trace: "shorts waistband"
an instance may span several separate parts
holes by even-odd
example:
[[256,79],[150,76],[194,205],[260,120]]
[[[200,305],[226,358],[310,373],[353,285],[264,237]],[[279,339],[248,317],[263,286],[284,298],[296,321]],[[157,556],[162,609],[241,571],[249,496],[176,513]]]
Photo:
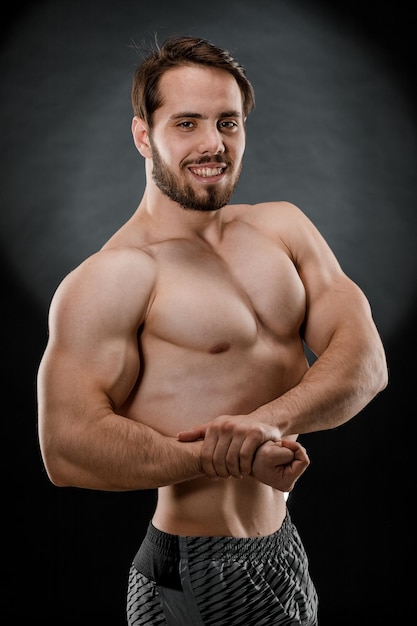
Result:
[[267,554],[271,551],[278,550],[286,545],[293,532],[293,526],[288,511],[281,526],[275,533],[265,536],[244,538],[224,536],[180,536],[167,533],[158,529],[150,521],[144,543],[163,558],[176,561],[180,557],[187,558],[189,551],[194,558],[214,559],[235,558],[244,559]]

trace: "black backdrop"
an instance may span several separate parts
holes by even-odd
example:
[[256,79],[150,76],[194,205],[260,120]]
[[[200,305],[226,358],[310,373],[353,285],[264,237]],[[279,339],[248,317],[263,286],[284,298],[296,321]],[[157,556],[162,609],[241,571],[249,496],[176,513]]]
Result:
[[154,506],[155,492],[108,493],[56,488],[49,483],[41,462],[37,440],[35,378],[46,339],[46,314],[52,293],[64,274],[97,248],[135,209],[143,189],[143,166],[131,143],[129,89],[137,57],[129,44],[175,33],[199,34],[229,48],[246,67],[257,92],[257,107],[248,122],[248,144],[242,180],[236,192],[236,202],[286,199],[296,202],[321,229],[349,274],[366,290],[387,349],[391,378],[389,388],[350,423],[337,430],[302,437],[313,463],[290,496],[289,505],[310,555],[311,569],[321,598],[321,626],[408,624],[413,596],[404,573],[412,563],[411,515],[413,456],[409,433],[414,417],[416,278],[417,139],[415,110],[413,41],[402,2],[373,9],[364,3],[303,2],[231,0],[224,6],[187,1],[56,1],[14,3],[8,21],[4,21],[1,54],[1,151],[0,222],[3,340],[3,543],[3,582],[0,614],[5,624],[39,623],[61,625],[125,624],[124,607],[128,567],[143,535]]

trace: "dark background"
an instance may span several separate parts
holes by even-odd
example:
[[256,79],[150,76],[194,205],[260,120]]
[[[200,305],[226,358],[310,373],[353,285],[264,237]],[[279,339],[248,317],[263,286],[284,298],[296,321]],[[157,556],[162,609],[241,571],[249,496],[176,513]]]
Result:
[[348,424],[336,430],[303,436],[312,464],[289,498],[289,507],[309,553],[312,574],[319,592],[321,626],[407,624],[413,613],[413,586],[406,571],[413,568],[414,539],[411,518],[413,458],[411,431],[415,417],[415,366],[417,151],[414,36],[404,2],[379,5],[374,3],[309,1],[233,0],[223,4],[190,1],[56,1],[13,3],[8,19],[2,22],[0,118],[1,130],[0,222],[3,347],[3,425],[3,582],[0,614],[4,624],[83,625],[123,625],[127,578],[130,562],[142,538],[155,503],[155,492],[108,493],[56,488],[47,479],[39,453],[36,418],[36,372],[47,338],[46,318],[51,295],[64,275],[103,244],[109,235],[133,213],[141,197],[144,183],[143,164],[131,141],[130,83],[138,57],[130,44],[178,33],[201,35],[228,49],[244,64],[257,92],[257,107],[248,122],[248,140],[244,169],[234,200],[252,202],[287,198],[300,206],[322,231],[348,273],[368,294],[387,352],[391,376],[389,388]]

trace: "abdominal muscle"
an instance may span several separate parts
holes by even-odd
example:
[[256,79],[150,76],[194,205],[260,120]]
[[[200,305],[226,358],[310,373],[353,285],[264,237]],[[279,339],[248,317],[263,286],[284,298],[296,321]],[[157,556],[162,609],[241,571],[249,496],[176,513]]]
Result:
[[265,536],[273,533],[280,528],[286,513],[286,504],[284,493],[256,481],[250,477],[239,479],[231,477],[227,479],[220,478],[216,479],[201,478],[176,485],[159,488],[157,505],[152,523],[160,530],[173,534],[195,536],[221,536],[248,537]]

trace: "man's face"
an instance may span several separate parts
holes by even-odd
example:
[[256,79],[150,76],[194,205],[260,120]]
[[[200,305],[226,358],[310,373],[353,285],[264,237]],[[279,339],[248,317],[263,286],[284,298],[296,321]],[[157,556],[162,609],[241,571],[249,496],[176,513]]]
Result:
[[159,189],[172,200],[180,204],[183,208],[202,211],[214,211],[228,203],[239,180],[245,144],[245,129],[243,116],[241,92],[234,78],[225,71],[192,65],[168,70],[162,77],[160,83],[163,105],[155,111],[153,128],[149,137],[152,150],[153,169],[152,176]]

